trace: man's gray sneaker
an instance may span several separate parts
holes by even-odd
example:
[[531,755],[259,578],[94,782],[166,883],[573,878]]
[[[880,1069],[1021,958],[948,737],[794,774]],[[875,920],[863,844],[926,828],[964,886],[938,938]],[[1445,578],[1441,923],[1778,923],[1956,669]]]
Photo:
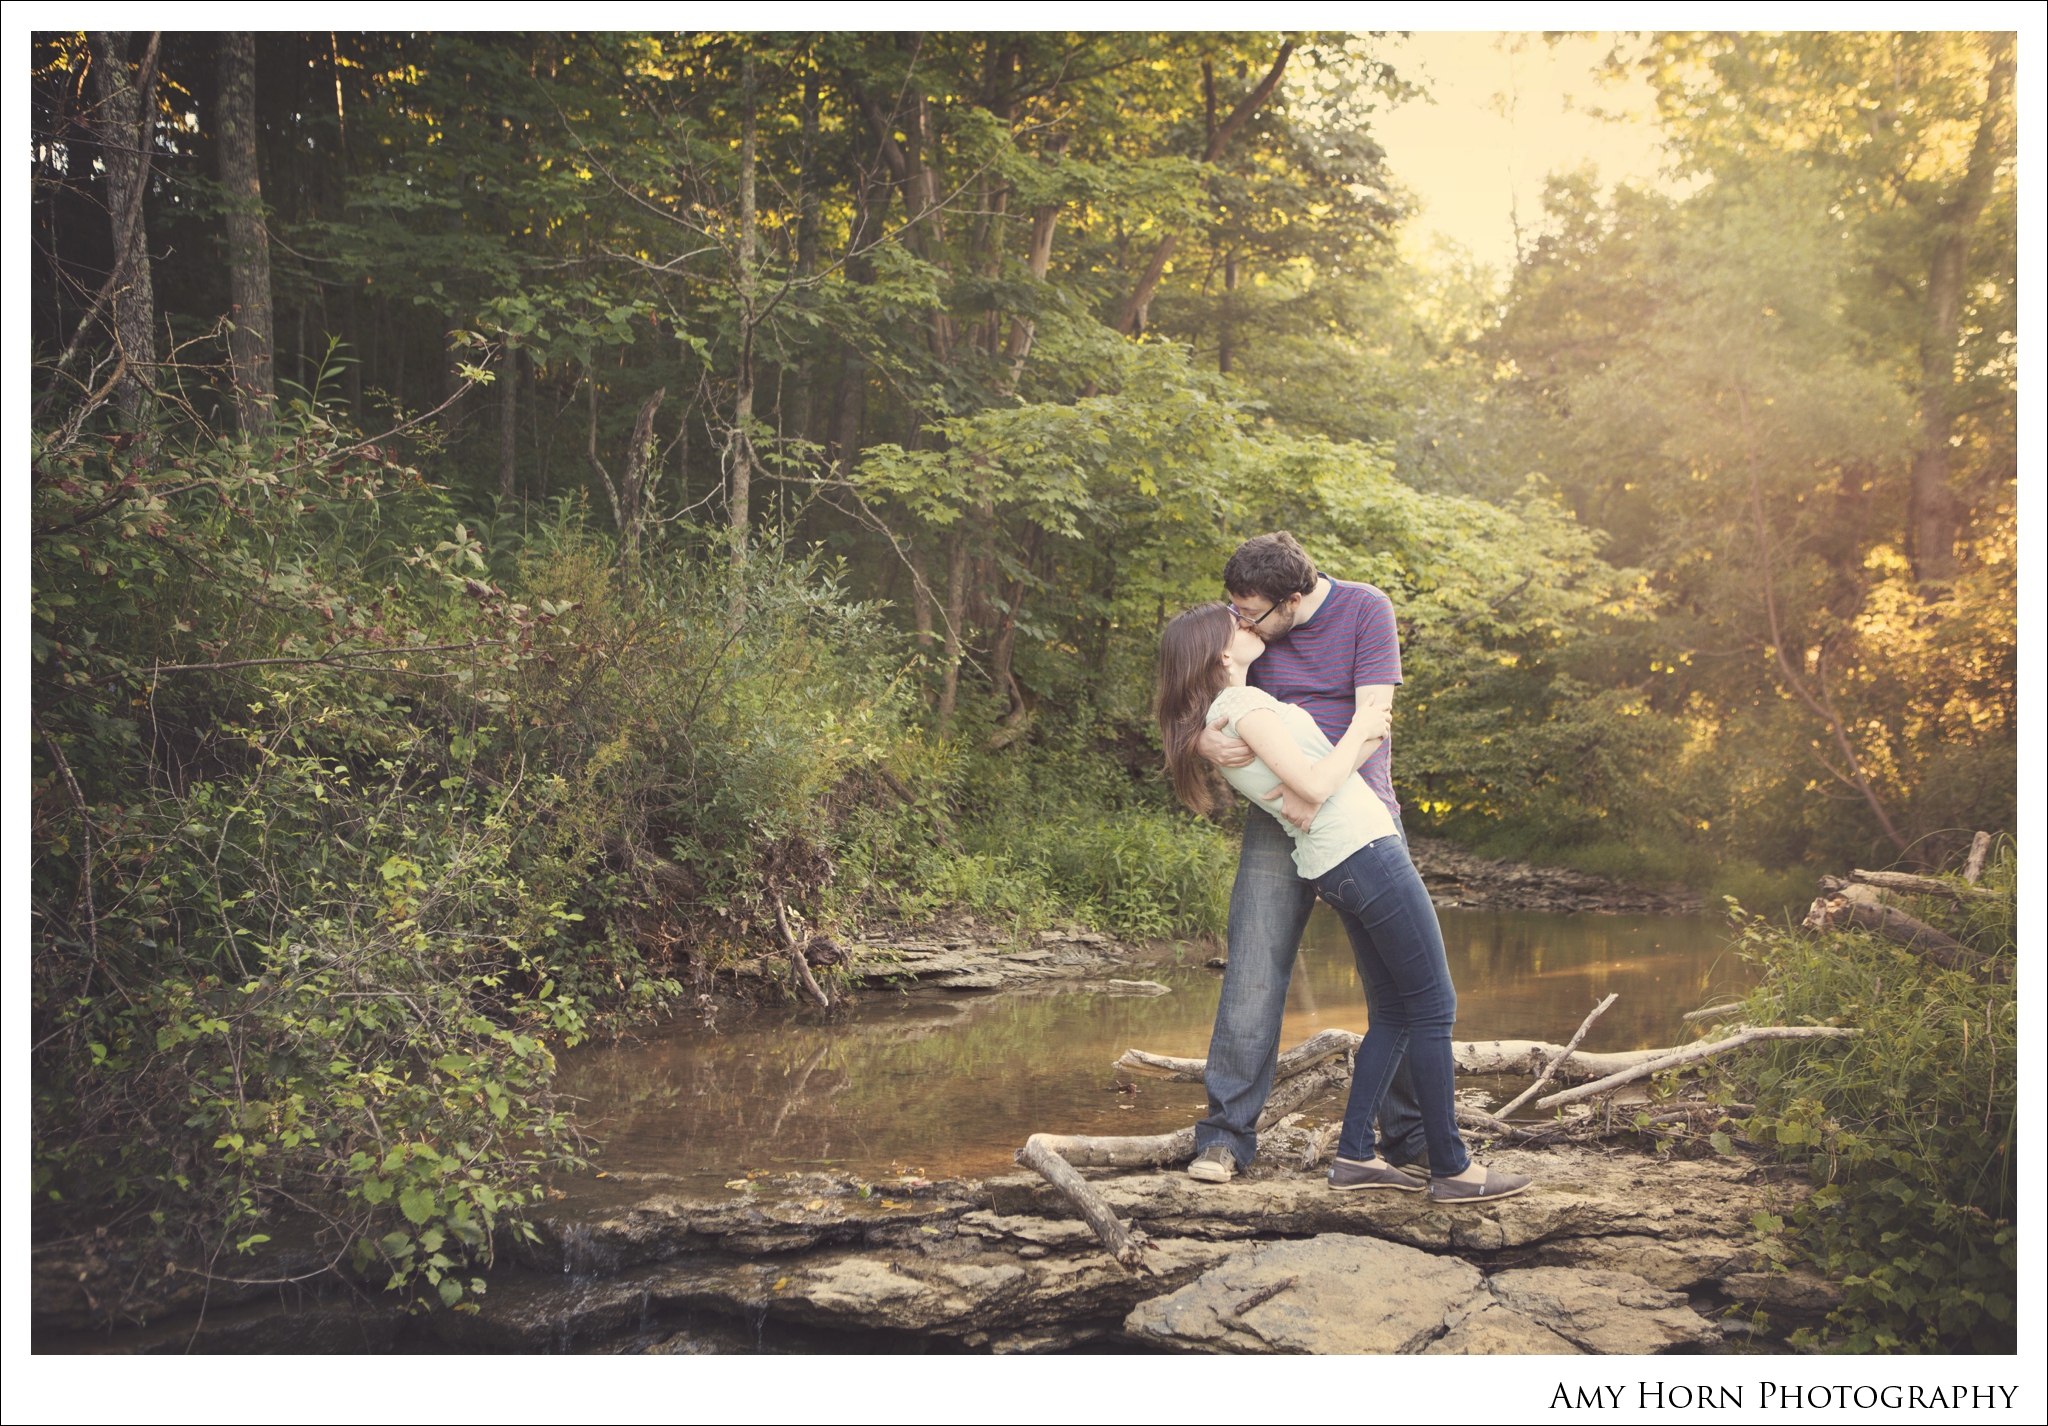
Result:
[[1513,1196],[1528,1188],[1533,1180],[1529,1176],[1504,1173],[1487,1168],[1482,1182],[1463,1182],[1453,1178],[1433,1177],[1430,1183],[1430,1198],[1436,1202],[1480,1202]]
[[1198,1181],[1209,1183],[1226,1183],[1236,1175],[1237,1167],[1233,1156],[1228,1149],[1220,1145],[1213,1145],[1196,1156],[1188,1166],[1187,1172],[1190,1177]]
[[1371,1189],[1387,1189],[1406,1192],[1421,1192],[1425,1186],[1422,1181],[1396,1167],[1363,1163],[1339,1157],[1334,1162],[1328,1176],[1328,1186],[1334,1191],[1349,1191]]

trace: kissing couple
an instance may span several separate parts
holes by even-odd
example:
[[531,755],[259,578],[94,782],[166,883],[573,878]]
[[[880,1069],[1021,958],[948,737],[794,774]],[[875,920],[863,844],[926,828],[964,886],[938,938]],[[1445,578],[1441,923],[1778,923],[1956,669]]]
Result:
[[1474,1164],[1456,1127],[1452,1035],[1456,1001],[1435,909],[1410,858],[1391,781],[1390,720],[1394,688],[1402,682],[1396,621],[1389,598],[1372,586],[1320,575],[1303,547],[1285,531],[1245,540],[1222,572],[1227,599],[1179,613],[1162,631],[1155,710],[1174,792],[1191,811],[1205,813],[1216,799],[1213,769],[1259,811],[1247,815],[1230,905],[1227,964],[1205,1072],[1209,1114],[1197,1124],[1192,1179],[1225,1183],[1255,1158],[1255,1125],[1273,1084],[1287,992],[1302,933],[1318,896],[1332,907],[1347,931],[1367,1000],[1369,1027],[1357,1055],[1330,1188],[1427,1192],[1436,1201],[1475,1202],[1519,1194],[1531,1180]]

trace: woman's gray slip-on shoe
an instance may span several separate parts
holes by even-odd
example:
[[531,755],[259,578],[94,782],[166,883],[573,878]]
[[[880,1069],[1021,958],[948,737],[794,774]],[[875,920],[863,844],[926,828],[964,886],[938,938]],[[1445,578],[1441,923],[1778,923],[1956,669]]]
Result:
[[1236,1175],[1237,1167],[1233,1156],[1228,1149],[1220,1145],[1213,1145],[1194,1158],[1190,1163],[1187,1170],[1188,1176],[1200,1182],[1213,1183],[1226,1183]]
[[1421,1181],[1398,1168],[1357,1162],[1339,1157],[1335,1160],[1328,1176],[1328,1186],[1334,1191],[1349,1191],[1369,1189],[1388,1189],[1407,1192],[1421,1192],[1425,1185]]
[[1482,1182],[1466,1182],[1444,1177],[1432,1177],[1430,1184],[1430,1198],[1436,1202],[1480,1202],[1513,1196],[1528,1188],[1533,1181],[1529,1176],[1503,1173],[1487,1168]]

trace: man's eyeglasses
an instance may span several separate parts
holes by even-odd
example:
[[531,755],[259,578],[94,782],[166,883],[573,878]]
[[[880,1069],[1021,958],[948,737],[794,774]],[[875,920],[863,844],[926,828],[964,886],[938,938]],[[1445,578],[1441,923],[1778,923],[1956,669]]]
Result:
[[1241,626],[1249,630],[1256,630],[1266,617],[1270,616],[1277,608],[1277,604],[1269,605],[1268,609],[1255,618],[1247,615],[1233,604],[1230,609],[1234,617]]

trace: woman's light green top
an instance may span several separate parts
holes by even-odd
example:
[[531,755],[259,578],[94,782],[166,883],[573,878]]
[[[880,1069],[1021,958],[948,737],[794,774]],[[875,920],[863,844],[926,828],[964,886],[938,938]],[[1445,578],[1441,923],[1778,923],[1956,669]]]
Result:
[[[1305,833],[1281,817],[1281,799],[1267,800],[1267,794],[1280,785],[1280,778],[1260,759],[1243,767],[1220,769],[1225,779],[1257,807],[1281,822],[1295,842],[1293,857],[1300,875],[1311,880],[1342,863],[1352,853],[1380,837],[1397,834],[1384,802],[1356,775],[1349,777],[1321,807],[1310,830]],[[1238,719],[1259,709],[1271,710],[1311,764],[1331,754],[1334,746],[1305,709],[1281,702],[1265,691],[1247,686],[1226,687],[1212,702],[1203,720],[1212,726],[1218,718],[1227,719],[1223,732],[1238,738]]]

